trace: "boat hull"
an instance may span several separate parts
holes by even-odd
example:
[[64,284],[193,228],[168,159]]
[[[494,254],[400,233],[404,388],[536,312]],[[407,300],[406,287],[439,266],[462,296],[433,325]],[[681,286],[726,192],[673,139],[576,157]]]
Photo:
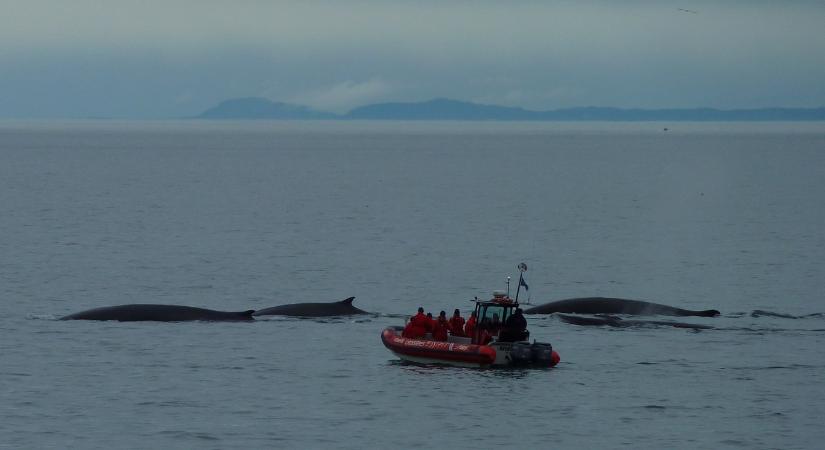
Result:
[[[515,366],[544,368],[553,367],[559,363],[561,356],[547,344],[535,343],[531,345],[522,341],[521,358],[511,355],[515,343],[509,342],[494,342],[488,345],[479,345],[462,342],[436,341],[430,339],[406,338],[402,336],[400,327],[387,327],[382,332],[381,336],[383,344],[394,354],[403,360],[421,364],[440,364],[463,367]],[[539,345],[539,351],[543,348],[551,353],[545,353],[543,358],[536,356],[535,349]],[[528,358],[524,359],[524,345],[528,345]]]
[[496,350],[490,346],[407,338],[403,337],[398,330],[392,327],[384,329],[381,336],[383,344],[393,353],[401,359],[422,364],[444,364],[465,367],[487,367],[493,365],[496,360]]

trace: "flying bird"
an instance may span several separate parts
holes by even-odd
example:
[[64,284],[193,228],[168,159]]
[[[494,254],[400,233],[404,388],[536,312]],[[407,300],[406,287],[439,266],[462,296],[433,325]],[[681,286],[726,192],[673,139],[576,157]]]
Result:
[[680,8],[677,9],[680,11],[694,14],[698,14],[698,11],[686,9]]

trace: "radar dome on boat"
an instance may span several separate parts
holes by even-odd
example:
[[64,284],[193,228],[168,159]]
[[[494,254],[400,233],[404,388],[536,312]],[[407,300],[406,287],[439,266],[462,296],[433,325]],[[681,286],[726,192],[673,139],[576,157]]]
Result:
[[496,298],[502,298],[506,297],[506,292],[500,291],[493,291],[493,297]]

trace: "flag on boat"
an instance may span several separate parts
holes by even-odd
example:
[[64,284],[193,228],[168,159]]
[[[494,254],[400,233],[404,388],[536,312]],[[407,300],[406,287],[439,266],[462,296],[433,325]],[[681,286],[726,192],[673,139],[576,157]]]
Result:
[[526,289],[524,290],[529,290],[529,288],[526,282],[524,281],[523,276],[520,276],[520,278],[519,285],[524,287]]

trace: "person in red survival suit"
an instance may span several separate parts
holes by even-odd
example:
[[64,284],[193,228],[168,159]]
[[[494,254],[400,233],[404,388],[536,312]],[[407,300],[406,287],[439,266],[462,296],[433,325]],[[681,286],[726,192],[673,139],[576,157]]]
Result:
[[413,321],[415,317],[416,316],[412,316],[406,325],[403,331],[402,332],[402,337],[409,338],[414,338],[414,337],[416,333],[416,329]]
[[424,313],[423,307],[419,307],[416,315],[411,318],[410,323],[412,326],[410,332],[410,337],[415,338],[419,338],[423,337],[428,332],[432,330],[432,327],[430,321]]
[[477,327],[478,339],[477,344],[482,345],[487,345],[492,339],[491,329],[492,327],[492,323],[489,319],[485,317]]
[[467,321],[464,328],[464,332],[465,336],[473,338],[475,333],[476,325],[476,313],[472,312],[470,317]]
[[428,312],[426,315],[429,321],[429,327],[427,331],[431,333],[434,331],[435,325],[436,322],[431,313]]
[[446,317],[445,311],[441,311],[439,316],[435,323],[433,331],[433,339],[437,341],[447,341],[448,337],[449,323]]
[[464,336],[464,329],[465,319],[461,317],[459,309],[455,309],[454,316],[449,319],[449,326],[451,334],[455,336]]

